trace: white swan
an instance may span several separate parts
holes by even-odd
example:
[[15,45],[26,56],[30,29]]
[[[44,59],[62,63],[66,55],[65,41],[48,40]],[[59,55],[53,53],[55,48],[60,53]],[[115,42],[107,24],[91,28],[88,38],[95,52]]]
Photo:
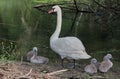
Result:
[[76,37],[63,37],[59,38],[60,30],[61,32],[62,17],[62,13],[61,9],[58,5],[54,5],[56,6],[53,6],[51,10],[48,12],[51,13],[56,12],[57,14],[57,24],[55,32],[54,32],[50,38],[50,43],[51,49],[60,55],[62,60],[62,67],[63,65],[63,59],[65,58],[77,60],[80,59],[89,59],[91,56],[87,54],[87,51],[86,53],[85,48],[80,40]]
[[33,55],[30,59],[31,64],[32,63],[41,64],[47,64],[49,60],[48,58],[41,56],[37,56],[37,47],[33,47]]

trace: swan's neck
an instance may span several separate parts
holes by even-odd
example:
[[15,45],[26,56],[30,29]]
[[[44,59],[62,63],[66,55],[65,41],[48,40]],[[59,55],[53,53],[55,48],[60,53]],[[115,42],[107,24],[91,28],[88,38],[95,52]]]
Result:
[[57,12],[57,22],[55,31],[52,35],[50,39],[51,39],[51,41],[59,38],[59,35],[61,30],[62,18],[62,12],[60,8]]

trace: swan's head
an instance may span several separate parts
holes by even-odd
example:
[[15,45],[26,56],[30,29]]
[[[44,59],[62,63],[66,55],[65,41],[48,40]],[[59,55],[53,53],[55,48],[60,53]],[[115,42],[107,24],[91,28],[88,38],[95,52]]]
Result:
[[57,5],[53,6],[52,9],[47,13],[51,13],[49,14],[60,11],[61,8]]
[[36,52],[37,52],[37,47],[33,47],[33,51]]

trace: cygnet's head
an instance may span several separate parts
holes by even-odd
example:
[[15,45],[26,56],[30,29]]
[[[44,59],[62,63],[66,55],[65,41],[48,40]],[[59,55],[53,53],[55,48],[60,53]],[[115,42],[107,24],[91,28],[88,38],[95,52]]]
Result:
[[110,54],[106,54],[108,55],[104,56],[103,60],[104,58],[104,60],[109,59],[113,58],[112,57],[112,55]]
[[60,11],[61,8],[57,5],[53,6],[52,9],[47,13],[52,13]]
[[37,47],[33,47],[33,51],[36,52],[37,52]]
[[91,59],[91,64],[93,64],[97,63],[97,60],[94,58]]
[[112,54],[107,54],[106,56],[111,59],[112,58]]

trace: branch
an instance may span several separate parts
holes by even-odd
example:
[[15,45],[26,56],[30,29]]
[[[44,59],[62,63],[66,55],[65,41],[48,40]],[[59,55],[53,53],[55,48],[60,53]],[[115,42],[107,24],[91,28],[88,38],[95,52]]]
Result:
[[34,6],[33,8],[36,8],[45,7],[57,5],[62,5],[66,4],[64,5],[69,4],[74,4],[72,3],[61,3],[59,4],[39,4]]
[[[89,13],[95,13],[92,11],[88,11],[84,10],[86,11],[80,10],[76,11],[78,12]],[[44,10],[40,8],[37,6],[33,8],[37,8],[37,9],[46,13],[48,13],[48,11],[46,10]],[[62,6],[61,8],[72,10],[73,10],[73,11],[77,9],[66,7]],[[73,12],[72,11],[72,13],[73,13]]]
[[96,13],[92,11],[86,11],[82,10],[84,11],[80,10],[77,12],[89,13]]
[[32,67],[29,72],[23,76],[27,76],[30,75],[31,71],[32,73]]
[[32,71],[32,67],[29,72],[26,74],[22,76],[17,77],[14,79],[30,79],[32,78],[28,77],[28,74],[29,76]]
[[108,8],[104,6],[95,0],[93,0],[95,3],[101,7],[105,8],[106,9]]
[[68,71],[68,69],[64,69],[62,70],[54,71],[46,74],[50,75],[53,75],[58,74],[62,72]]
[[58,74],[62,72],[64,72],[68,70],[69,69],[66,69],[62,70],[55,71],[48,73],[44,74],[43,78],[44,77],[46,79],[61,79],[59,78],[52,78],[53,75]]
[[46,5],[41,4],[33,6],[33,8],[37,8],[37,9],[42,7],[53,6],[55,4],[46,4],[48,5],[44,4]]
[[75,8],[76,6],[76,10],[78,13],[78,7],[76,1],[77,0],[74,0]]
[[117,1],[117,5],[120,5],[120,1],[118,0]]
[[120,13],[120,10],[116,10],[118,9],[114,7],[106,7],[101,4],[95,0],[93,0],[96,4],[110,12],[119,13]]

